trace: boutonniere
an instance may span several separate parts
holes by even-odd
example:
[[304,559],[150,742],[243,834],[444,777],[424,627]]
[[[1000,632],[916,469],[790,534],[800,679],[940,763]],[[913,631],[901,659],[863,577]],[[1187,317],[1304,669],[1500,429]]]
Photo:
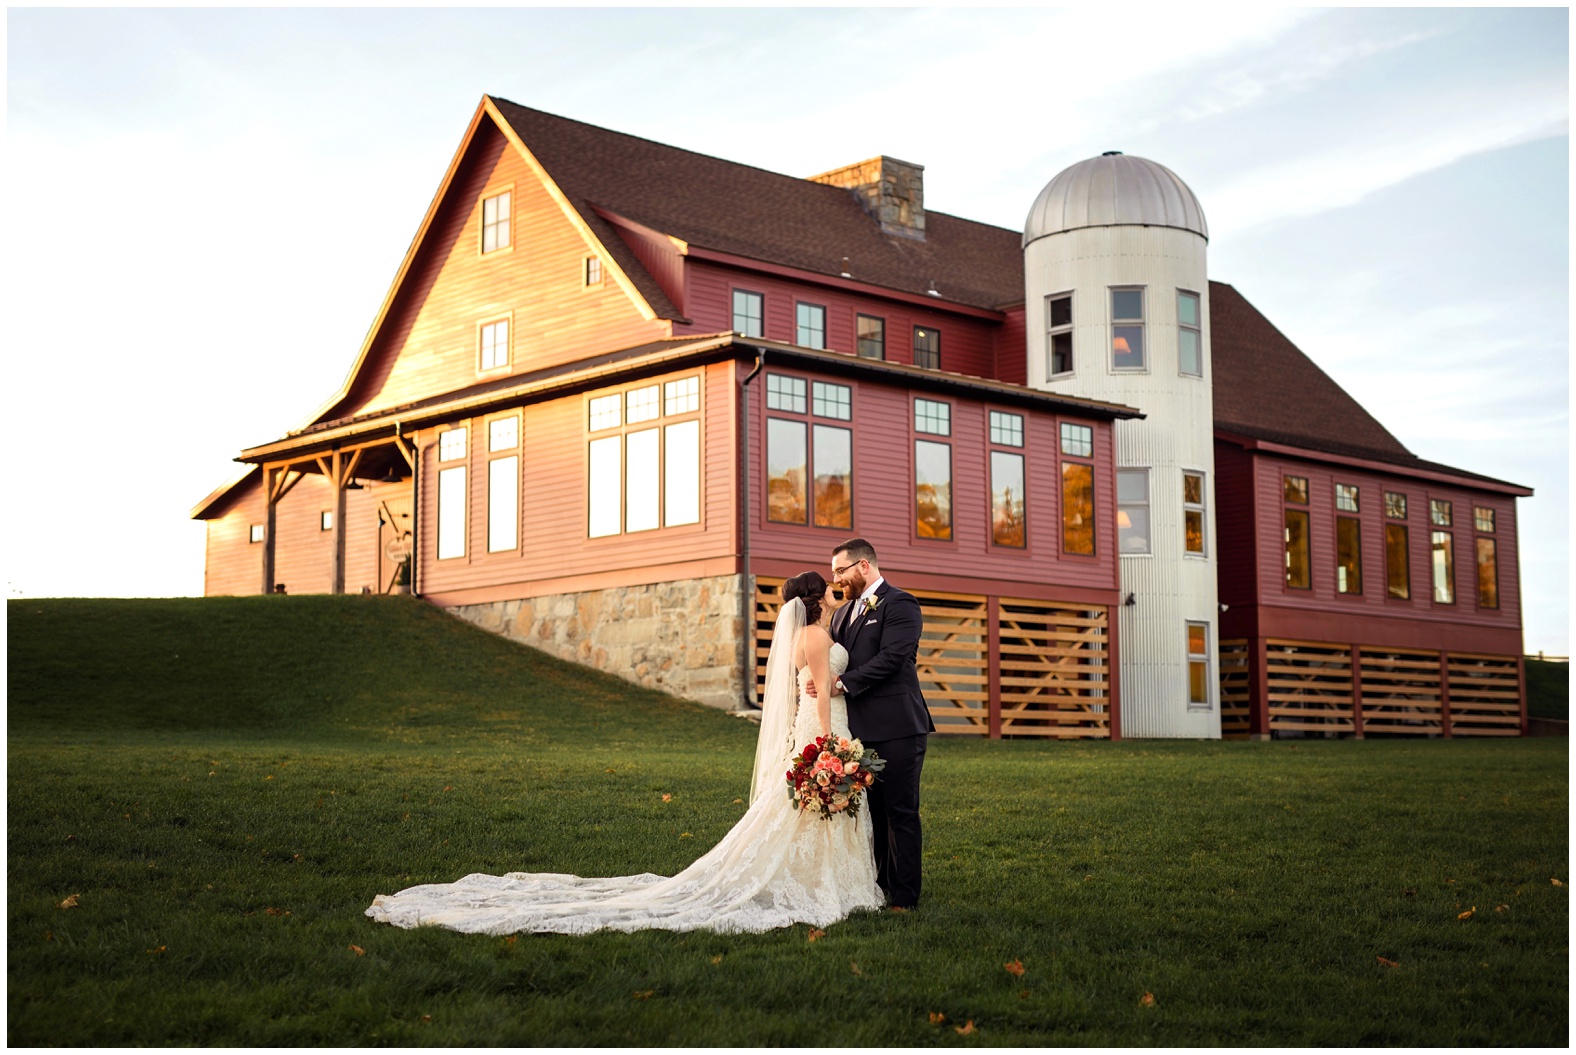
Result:
[[879,606],[881,600],[873,595],[863,601],[864,610],[868,613],[874,613]]

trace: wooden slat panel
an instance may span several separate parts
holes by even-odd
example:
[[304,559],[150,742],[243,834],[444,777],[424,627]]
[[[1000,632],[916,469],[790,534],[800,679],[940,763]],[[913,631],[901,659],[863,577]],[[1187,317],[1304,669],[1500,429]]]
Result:
[[1304,732],[1347,733],[1355,730],[1351,655],[1348,647],[1327,642],[1313,642],[1272,639],[1266,643],[1270,732]]
[[1520,735],[1522,703],[1518,665],[1515,657],[1452,653],[1446,656],[1452,730],[1452,736]]
[[1249,688],[1250,684],[1250,656],[1247,639],[1227,639],[1219,643],[1221,718],[1222,737],[1229,739],[1246,738],[1250,732]]
[[1363,697],[1365,733],[1376,733],[1411,735],[1435,735],[1443,733],[1443,713],[1438,654],[1412,650],[1363,648],[1361,655],[1361,680]]
[[1109,618],[1107,610],[1065,607],[1053,603],[1003,599],[998,604],[1002,670],[1013,672],[1000,678],[1002,734],[1068,737],[1110,737]]

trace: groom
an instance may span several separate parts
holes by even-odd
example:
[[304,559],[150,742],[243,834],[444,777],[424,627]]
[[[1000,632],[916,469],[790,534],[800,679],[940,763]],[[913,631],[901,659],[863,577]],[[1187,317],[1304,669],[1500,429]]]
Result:
[[833,583],[843,589],[846,602],[833,616],[832,638],[849,652],[848,666],[833,689],[846,695],[850,732],[887,761],[886,769],[867,793],[874,836],[877,879],[892,909],[905,911],[918,905],[921,885],[921,824],[919,810],[920,777],[929,733],[935,729],[920,689],[915,663],[923,623],[917,599],[883,580],[872,545],[858,537],[836,547],[832,562]]

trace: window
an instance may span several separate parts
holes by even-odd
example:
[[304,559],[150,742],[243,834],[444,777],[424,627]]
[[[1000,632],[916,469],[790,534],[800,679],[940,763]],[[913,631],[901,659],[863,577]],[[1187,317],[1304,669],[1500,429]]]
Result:
[[1206,550],[1205,497],[1205,479],[1203,473],[1183,472],[1184,539],[1185,553],[1204,555]]
[[622,412],[624,432],[590,439],[588,462],[588,536],[593,538],[699,523],[701,496],[700,378],[693,376],[668,382],[641,385],[590,400],[592,432],[619,427]]
[[494,369],[508,366],[510,361],[509,348],[509,323],[506,319],[481,326],[480,338],[480,361],[482,370]]
[[1337,510],[1351,512],[1359,512],[1359,488],[1354,485],[1346,485],[1336,484],[1335,489],[1335,500]]
[[[852,528],[852,430],[845,428],[769,416],[767,423],[767,469],[768,519],[775,522],[847,529]],[[818,417],[846,421],[851,419],[851,387],[828,382],[814,381],[810,383],[809,411]],[[801,415],[807,412],[806,383],[804,379],[768,374],[768,408]]]
[[915,440],[915,490],[916,534],[921,538],[948,540],[952,538],[951,507],[951,445],[922,440]]
[[439,461],[443,462],[462,459],[466,456],[466,440],[467,430],[462,427],[441,432],[439,439]]
[[489,452],[497,452],[503,450],[512,450],[518,447],[519,425],[520,418],[517,414],[494,419],[489,424]]
[[1440,527],[1452,527],[1452,502],[1442,500],[1430,500],[1430,521],[1432,525]]
[[767,422],[767,482],[768,520],[783,523],[808,524],[806,427],[805,423],[770,417]]
[[1343,594],[1361,595],[1362,591],[1361,552],[1361,532],[1360,521],[1353,517],[1336,517],[1337,556],[1336,568],[1337,576],[1337,592]]
[[1308,482],[1306,478],[1288,475],[1283,478],[1283,488],[1284,502],[1308,505]]
[[602,266],[599,256],[587,256],[583,262],[583,279],[585,287],[592,287],[600,285],[602,281]]
[[261,524],[251,524],[249,527],[249,543],[259,543],[264,541],[265,537],[265,525]]
[[1145,333],[1143,303],[1144,291],[1140,289],[1112,289],[1111,293],[1112,347],[1112,370],[1142,370],[1146,368],[1144,341]]
[[1499,609],[1497,585],[1497,556],[1495,539],[1481,536],[1476,538],[1476,552],[1478,579],[1478,608]]
[[1431,536],[1433,599],[1436,603],[1454,604],[1453,543],[1453,536],[1450,532],[1432,531]]
[[859,357],[880,360],[885,359],[884,319],[860,314],[856,316],[856,353]]
[[852,525],[851,509],[852,433],[850,429],[814,424],[813,429],[813,467],[814,471],[813,518],[817,526],[849,529]]
[[320,514],[320,531],[333,531],[333,511],[323,510]]
[[670,416],[697,411],[699,407],[700,381],[699,376],[668,382],[663,386],[664,398],[664,414]]
[[1187,622],[1186,627],[1187,650],[1189,677],[1189,692],[1188,705],[1190,710],[1208,710],[1211,705],[1210,657],[1208,624],[1200,622]]
[[[1311,571],[1309,551],[1309,514],[1307,510],[1284,509],[1284,550],[1286,587],[1297,589],[1311,589]],[[1288,504],[1307,505],[1309,500],[1308,479],[1303,477],[1287,475],[1283,477],[1283,501]]]
[[1023,419],[1021,415],[993,410],[989,412],[989,434],[990,442],[1009,446],[1020,447],[1024,446],[1023,431]]
[[817,416],[847,421],[851,419],[851,388],[845,385],[816,381],[812,385],[812,413]]
[[1047,325],[1048,375],[1053,376],[1069,374],[1074,371],[1072,324],[1072,294],[1046,297]]
[[1060,430],[1061,450],[1065,454],[1081,457],[1092,457],[1093,448],[1091,427],[1067,423],[1061,423]]
[[513,551],[518,545],[519,458],[516,454],[492,459],[488,463],[488,552]]
[[482,205],[482,252],[487,253],[510,245],[510,215],[511,193],[506,192],[484,199]]
[[1026,547],[1025,514],[1025,472],[1023,455],[1009,452],[992,450],[990,456],[992,502],[992,542],[997,545],[1022,548]]
[[1404,494],[1389,492],[1384,492],[1385,514],[1387,518],[1403,520],[1407,519],[1407,500]]
[[1151,553],[1149,493],[1149,469],[1118,469],[1116,477],[1118,509],[1119,551],[1122,555]]
[[803,414],[806,409],[806,385],[803,379],[768,373],[767,378],[767,409]]
[[913,333],[913,361],[915,366],[930,369],[941,369],[939,332],[932,328],[924,327],[915,327]]
[[1178,316],[1178,370],[1182,375],[1202,377],[1202,344],[1200,307],[1198,294],[1178,290],[1177,312]]
[[1474,523],[1476,531],[1484,533],[1493,533],[1495,529],[1495,511],[1491,508],[1474,506]]
[[609,428],[618,427],[621,423],[622,399],[618,394],[594,398],[589,401],[589,427],[591,431],[599,431]]
[[629,390],[625,396],[626,405],[625,420],[628,425],[656,419],[660,415],[659,385],[651,385]]
[[437,559],[462,558],[466,553],[467,493],[466,478],[466,466],[460,465],[439,470],[437,534]]
[[1405,600],[1409,598],[1409,543],[1407,526],[1399,523],[1386,523],[1385,529],[1387,596],[1394,599]]
[[733,291],[733,330],[744,336],[763,337],[763,298],[761,294],[738,290]]
[[914,425],[915,431],[945,436],[950,436],[950,404],[919,398],[914,400]]
[[1063,474],[1062,498],[1063,516],[1063,553],[1089,555],[1095,554],[1095,533],[1092,476],[1092,465],[1065,461],[1062,466]]
[[813,349],[825,349],[825,307],[817,305],[798,303],[796,307],[796,344]]

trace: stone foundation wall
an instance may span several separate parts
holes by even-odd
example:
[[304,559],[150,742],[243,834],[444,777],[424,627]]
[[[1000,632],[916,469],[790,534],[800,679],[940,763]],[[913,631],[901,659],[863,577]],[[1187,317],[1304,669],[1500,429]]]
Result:
[[740,706],[745,688],[739,657],[739,643],[744,630],[740,617],[739,576],[730,575],[453,607],[449,611],[478,626],[562,658],[706,705],[732,710]]

